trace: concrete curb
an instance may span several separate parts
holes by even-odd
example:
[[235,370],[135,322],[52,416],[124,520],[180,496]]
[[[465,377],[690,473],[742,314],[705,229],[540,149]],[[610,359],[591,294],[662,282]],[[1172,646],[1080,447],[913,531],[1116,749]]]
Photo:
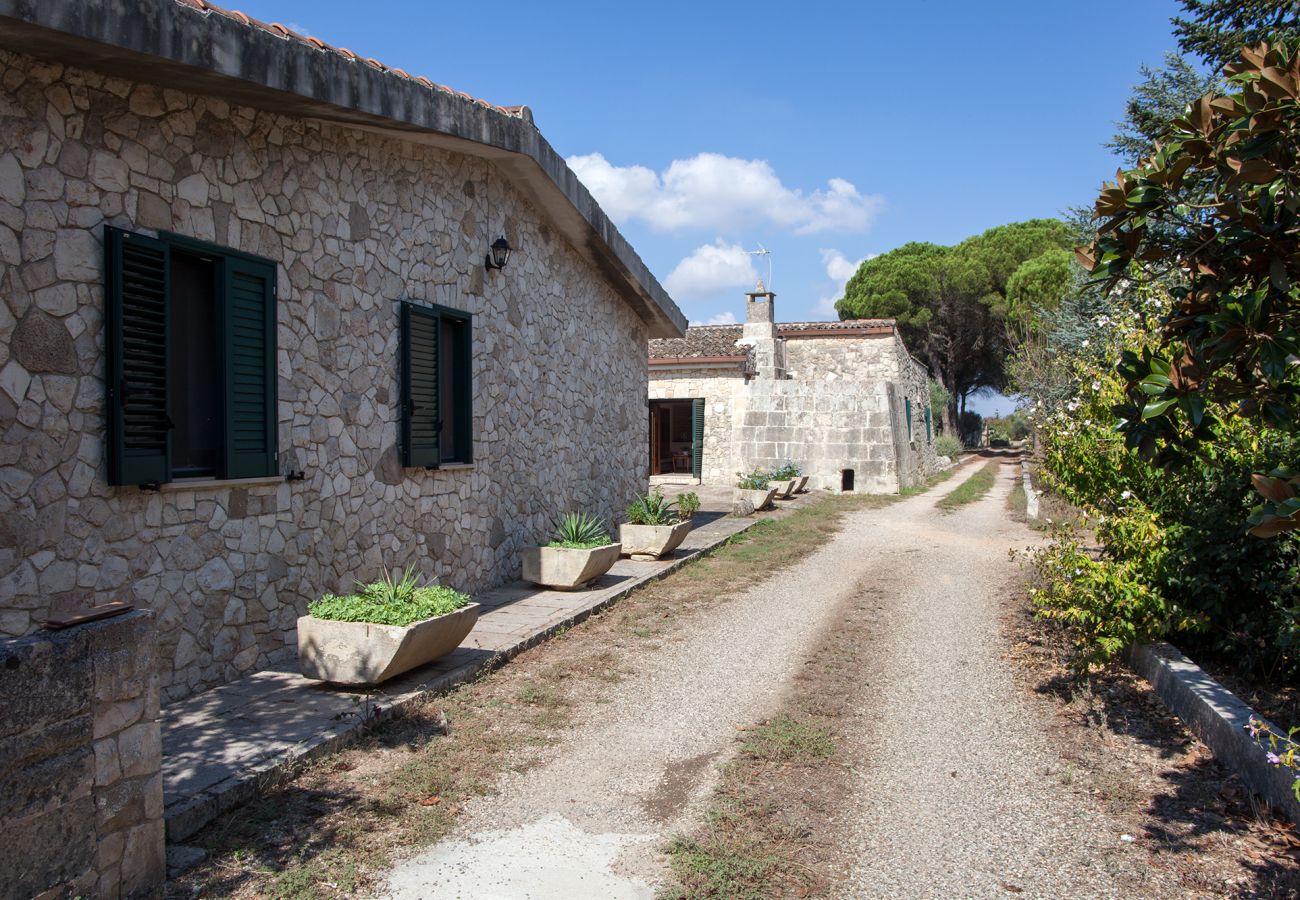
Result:
[[1021,464],[1023,486],[1026,497],[1026,517],[1032,519],[1037,519],[1039,515],[1039,501],[1038,494],[1032,486],[1028,460],[1022,459]]
[[[1125,653],[1125,659],[1131,667],[1150,682],[1161,701],[1185,723],[1189,729],[1209,747],[1220,762],[1239,774],[1247,788],[1264,799],[1274,809],[1300,825],[1300,808],[1292,789],[1294,777],[1285,769],[1267,764],[1264,751],[1257,746],[1246,729],[1251,719],[1265,720],[1172,645],[1160,643],[1149,645],[1133,645]],[[1269,723],[1275,733],[1285,735],[1287,731]]]
[[359,704],[358,712],[330,728],[331,733],[311,742],[304,742],[285,752],[272,753],[223,780],[168,807],[165,811],[167,843],[174,844],[190,837],[223,813],[248,802],[274,785],[294,775],[306,764],[319,757],[339,751],[358,738],[366,729],[394,718],[411,706],[428,698],[445,694],[501,667],[512,658],[584,621],[594,614],[607,609],[642,587],[671,575],[691,563],[707,556],[765,519],[757,516],[741,528],[687,554],[654,573],[634,579],[597,603],[574,611],[562,620],[535,631],[514,644],[434,676],[414,690],[397,696],[386,696],[379,692]]

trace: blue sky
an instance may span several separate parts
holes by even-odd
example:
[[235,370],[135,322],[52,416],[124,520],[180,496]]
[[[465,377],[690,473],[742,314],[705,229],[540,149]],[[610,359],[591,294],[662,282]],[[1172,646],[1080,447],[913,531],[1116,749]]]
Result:
[[1068,206],[1087,204],[1118,163],[1104,148],[1142,62],[1155,65],[1175,46],[1168,20],[1179,9],[1173,0],[1093,0],[1088,4],[1043,2],[678,3],[431,3],[414,0],[232,0],[230,5],[499,104],[527,103],[546,138],[572,165],[692,321],[725,321],[742,313],[742,294],[767,265],[743,251],[769,248],[780,321],[835,318],[830,306],[857,261],[913,240],[951,243],[1001,223],[1056,214]]

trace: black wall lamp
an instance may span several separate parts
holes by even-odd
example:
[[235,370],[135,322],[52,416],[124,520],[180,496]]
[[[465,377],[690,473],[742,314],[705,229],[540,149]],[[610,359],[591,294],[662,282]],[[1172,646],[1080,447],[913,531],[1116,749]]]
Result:
[[490,269],[503,269],[507,263],[512,249],[503,234],[491,244],[490,251],[485,258],[485,268]]

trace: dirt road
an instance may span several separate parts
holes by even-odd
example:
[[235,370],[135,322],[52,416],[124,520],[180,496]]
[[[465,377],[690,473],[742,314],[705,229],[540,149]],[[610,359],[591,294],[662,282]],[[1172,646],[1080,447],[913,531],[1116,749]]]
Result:
[[670,835],[689,829],[714,783],[717,765],[733,751],[736,729],[775,711],[820,635],[865,594],[874,598],[879,620],[856,692],[846,757],[857,761],[852,792],[836,825],[855,862],[844,896],[1091,896],[1156,894],[1112,824],[1063,785],[1060,762],[1001,660],[999,606],[1016,584],[1018,566],[1007,553],[1033,543],[1036,534],[1008,519],[1004,502],[1018,470],[1005,465],[990,495],[949,515],[933,505],[978,468],[972,465],[938,489],[882,509],[853,513],[837,536],[811,556],[703,615],[685,634],[647,649],[605,703],[582,710],[578,723],[540,765],[506,778],[495,795],[469,805],[454,836],[401,862],[388,876],[386,897],[650,898],[667,873],[661,847]]

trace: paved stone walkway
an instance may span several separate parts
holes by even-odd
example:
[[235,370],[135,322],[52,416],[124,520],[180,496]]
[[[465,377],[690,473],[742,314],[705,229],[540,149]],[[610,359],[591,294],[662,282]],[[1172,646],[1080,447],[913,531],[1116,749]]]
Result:
[[[329,687],[296,674],[296,660],[189,698],[162,711],[164,791],[168,841],[183,840],[221,813],[253,797],[265,777],[296,762],[333,749],[374,718],[384,716],[426,694],[444,692],[475,677],[482,670],[516,654],[613,603],[647,581],[661,577],[754,524],[757,519],[734,519],[723,514],[730,491],[701,491],[704,507],[682,547],[666,560],[651,562],[621,560],[589,589],[573,592],[542,590],[520,581],[475,597],[482,607],[479,622],[458,650],[432,664],[413,671],[369,692]],[[784,503],[786,509],[807,501],[802,498]]]

